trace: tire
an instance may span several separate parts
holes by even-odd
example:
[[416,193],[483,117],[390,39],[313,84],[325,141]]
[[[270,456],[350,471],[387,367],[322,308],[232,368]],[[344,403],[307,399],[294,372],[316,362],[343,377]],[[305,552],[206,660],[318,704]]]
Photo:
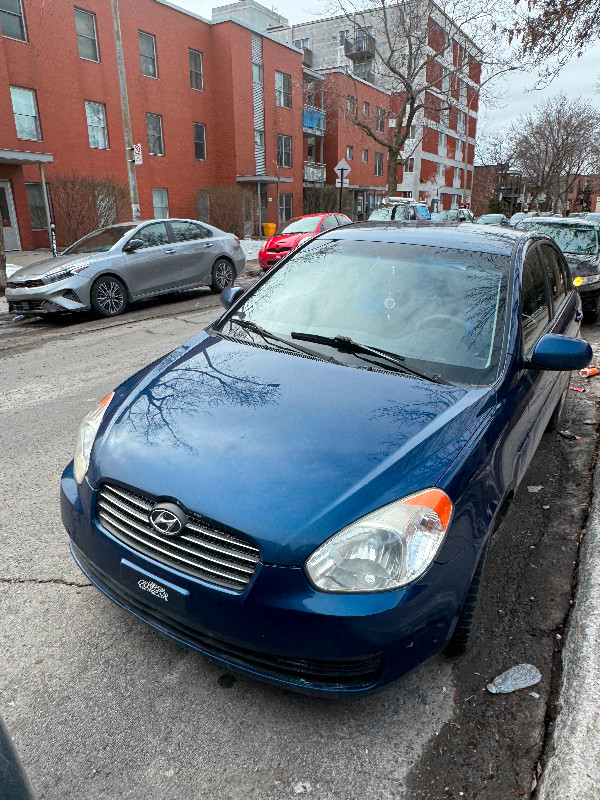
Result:
[[235,270],[231,262],[225,258],[219,258],[213,266],[212,273],[211,292],[219,294],[225,289],[234,285],[236,275]]
[[477,625],[478,610],[486,561],[490,543],[485,543],[483,552],[480,557],[457,623],[453,633],[445,649],[445,654],[449,656],[457,656],[466,653],[472,642]]
[[565,403],[570,383],[570,372],[569,374],[569,379],[565,389],[558,401],[547,424],[546,432],[558,432],[561,428],[561,422]]
[[598,321],[600,313],[600,299],[596,299],[593,304],[590,302],[585,304],[583,308],[583,318],[582,320],[584,324],[596,324]]
[[122,314],[128,305],[127,290],[124,283],[119,279],[111,275],[107,275],[97,279],[92,286],[90,296],[91,307],[96,314],[101,317],[113,317]]

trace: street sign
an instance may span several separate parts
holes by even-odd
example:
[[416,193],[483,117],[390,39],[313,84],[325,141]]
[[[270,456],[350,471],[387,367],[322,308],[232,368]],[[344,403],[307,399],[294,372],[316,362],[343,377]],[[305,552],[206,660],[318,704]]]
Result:
[[334,169],[337,175],[341,178],[346,177],[351,170],[350,166],[344,158],[342,158]]
[[338,178],[337,180],[336,178],[336,188],[345,188],[349,187],[349,179],[345,178],[343,180]]
[[133,144],[134,161],[135,165],[143,165],[142,151],[142,147],[141,143]]

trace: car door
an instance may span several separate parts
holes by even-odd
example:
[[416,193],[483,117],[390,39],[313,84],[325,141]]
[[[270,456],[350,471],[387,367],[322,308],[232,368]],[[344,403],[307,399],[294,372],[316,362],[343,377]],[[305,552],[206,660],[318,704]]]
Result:
[[186,220],[171,220],[169,224],[173,233],[174,243],[181,272],[181,285],[210,285],[212,269],[215,260],[220,254],[222,249],[219,237],[213,237],[212,230],[197,222]]
[[127,252],[127,242],[123,250],[129,287],[132,297],[140,297],[178,287],[181,282],[179,262],[165,222],[161,221],[149,223],[138,229],[129,237],[128,242],[134,239],[140,240],[145,243],[133,252]]

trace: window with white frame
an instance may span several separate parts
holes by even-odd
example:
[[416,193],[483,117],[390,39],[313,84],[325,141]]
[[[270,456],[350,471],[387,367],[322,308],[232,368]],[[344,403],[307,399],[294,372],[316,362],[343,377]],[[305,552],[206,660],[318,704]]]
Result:
[[164,156],[164,148],[162,122],[162,116],[157,114],[146,113],[147,131],[148,145],[149,155],[160,156]]
[[375,176],[383,176],[383,170],[384,156],[383,152],[376,152],[375,155],[374,168],[374,172]]
[[364,101],[363,104],[363,116],[368,117],[370,116],[370,104],[368,101]]
[[367,163],[368,161],[368,149],[363,149],[362,152],[362,161],[363,163]]
[[449,125],[449,107],[444,107],[441,109],[440,116],[440,121],[443,126],[448,127]]
[[442,91],[444,94],[448,94],[450,90],[450,76],[445,74],[442,78]]
[[445,164],[438,163],[436,167],[436,179],[437,183],[441,184],[445,184]]
[[309,38],[304,38],[300,39],[296,39],[293,43],[296,48],[301,50],[308,49],[309,49]]
[[413,173],[414,171],[414,162],[415,162],[414,158],[408,158],[404,166],[404,172],[407,173]]
[[280,224],[289,220],[292,218],[292,199],[293,197],[291,193],[281,193],[279,196],[279,222]]
[[75,8],[75,21],[79,55],[82,59],[95,62],[100,62],[99,55],[95,15],[94,13],[79,8]]
[[291,108],[291,75],[286,74],[275,71],[276,104],[278,107]]
[[349,161],[353,160],[353,155],[354,147],[350,145],[348,145],[346,149],[346,159]]
[[347,98],[347,108],[348,112],[353,113],[355,112],[357,105],[357,99],[356,97],[352,95],[348,95]]
[[141,66],[141,71],[144,76],[157,78],[156,43],[155,36],[151,34],[142,31],[138,31],[139,46]]
[[456,141],[455,154],[455,160],[460,161],[464,160],[463,159],[463,143],[460,139]]
[[92,149],[108,149],[108,141],[106,119],[105,106],[101,103],[86,101],[85,106],[86,119],[87,123],[89,144]]
[[438,141],[438,154],[441,155],[446,156],[447,150],[447,134],[440,131]]
[[375,126],[377,132],[383,132],[384,130],[385,114],[385,110],[381,107],[376,107],[376,111]]
[[465,113],[461,111],[458,111],[457,125],[457,129],[458,133],[462,133],[461,134],[465,132]]
[[48,221],[44,199],[43,187],[41,183],[26,183],[25,186],[30,215],[31,226],[32,230],[47,230],[48,226]]
[[350,29],[345,29],[347,30],[343,30],[339,31],[339,44],[340,46],[344,46],[345,42],[350,39]]
[[154,215],[154,219],[165,219],[169,217],[168,198],[168,194],[167,189],[161,188],[156,188],[152,190],[152,194]]
[[260,130],[255,130],[254,134],[255,138],[255,146],[258,148],[264,149],[264,131]]
[[27,41],[23,10],[21,0],[0,0],[0,25],[3,37],[14,39],[21,41]]
[[410,140],[414,140],[416,137],[416,126],[415,124],[411,124],[408,132],[408,136],[407,139]]
[[35,90],[16,87],[11,87],[10,90],[17,136],[20,140],[41,141],[41,132],[38,114]]
[[260,64],[256,64],[252,63],[252,69],[253,83],[258,85],[262,85],[263,81],[263,66]]
[[463,105],[467,103],[467,87],[465,82],[461,82],[460,87],[460,92],[459,97],[460,101]]
[[292,164],[292,137],[288,135],[277,134],[277,166],[291,168]]
[[201,123],[194,123],[194,143],[195,159],[198,160],[205,161],[207,157],[206,152],[206,143],[205,124]]
[[203,60],[202,52],[191,49],[189,49],[189,58],[190,84],[191,88],[198,91],[203,91]]

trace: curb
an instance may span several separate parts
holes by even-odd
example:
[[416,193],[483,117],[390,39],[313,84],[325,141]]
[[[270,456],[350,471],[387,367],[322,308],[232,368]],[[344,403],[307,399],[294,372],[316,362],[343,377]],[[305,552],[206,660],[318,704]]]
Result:
[[536,800],[579,800],[599,797],[600,777],[600,707],[598,703],[598,693],[600,685],[600,562],[600,468],[594,474],[592,503],[586,531],[581,545],[576,596],[563,653],[563,673],[559,699],[560,709],[551,740],[551,755],[542,774]]

